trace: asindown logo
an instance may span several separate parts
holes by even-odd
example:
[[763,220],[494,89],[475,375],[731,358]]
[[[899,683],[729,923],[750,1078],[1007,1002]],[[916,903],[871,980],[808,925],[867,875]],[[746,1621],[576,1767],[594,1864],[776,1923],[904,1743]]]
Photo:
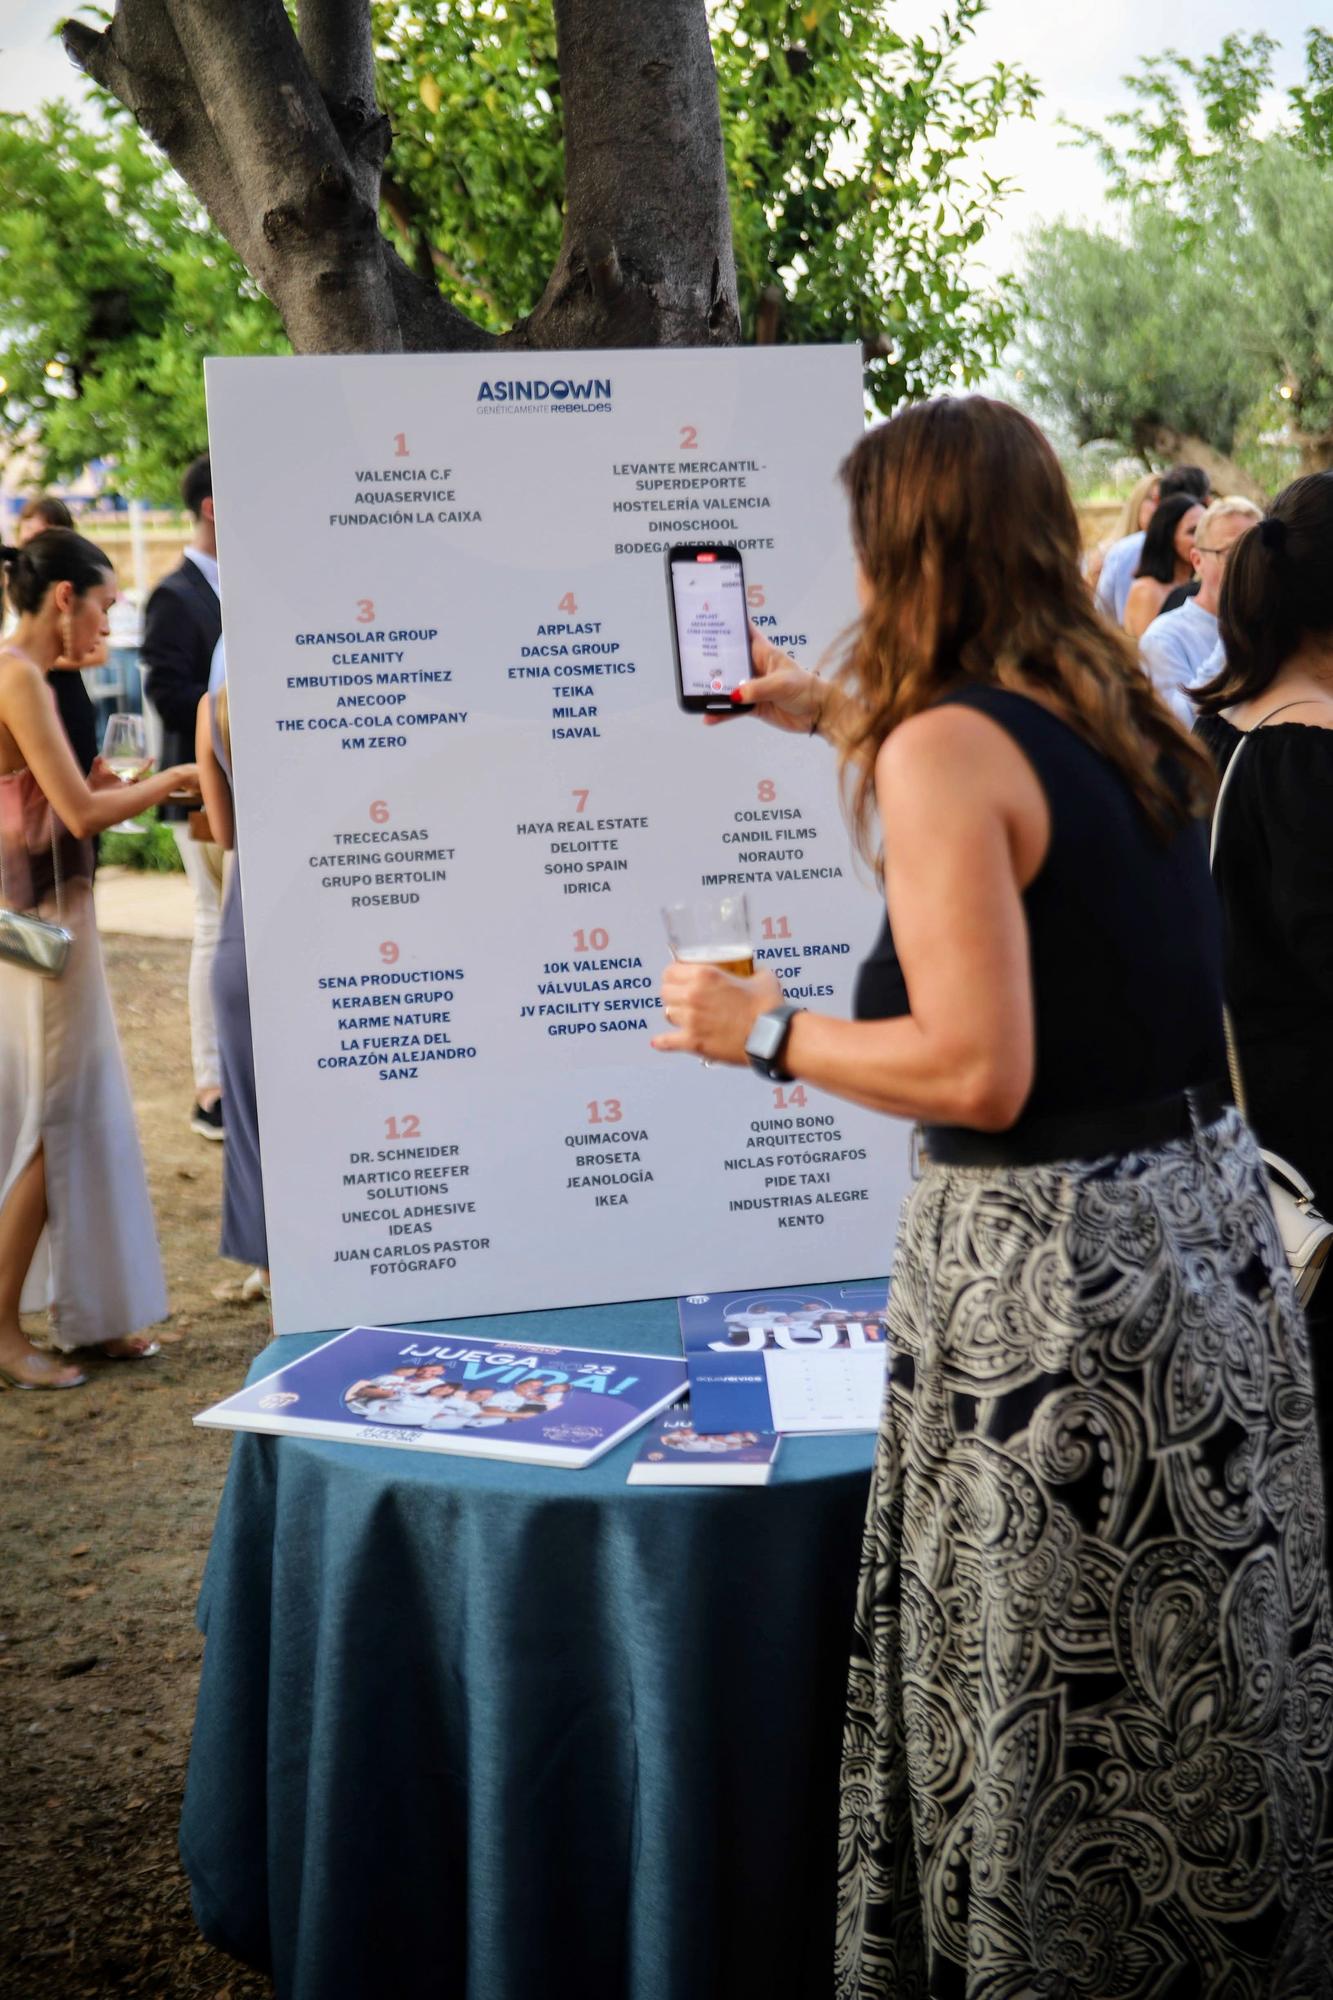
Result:
[[483,380],[479,386],[475,408],[479,414],[492,414],[526,412],[594,414],[611,412],[612,406],[612,381],[608,378],[590,378],[581,381],[562,377],[550,380],[539,378]]

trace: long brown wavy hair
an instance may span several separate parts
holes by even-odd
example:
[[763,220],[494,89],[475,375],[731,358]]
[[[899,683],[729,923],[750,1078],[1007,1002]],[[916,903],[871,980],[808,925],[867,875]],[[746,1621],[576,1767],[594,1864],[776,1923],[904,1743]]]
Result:
[[854,546],[874,597],[851,637],[838,676],[852,719],[842,731],[843,775],[854,833],[868,859],[877,856],[874,756],[893,728],[932,703],[960,678],[1044,698],[1120,771],[1153,826],[1164,839],[1210,804],[1216,786],[1209,757],[1158,699],[1130,641],[1098,613],[1082,577],[1078,521],[1059,462],[1037,425],[1007,404],[976,395],[922,401],[864,435],[840,471],[850,500]]

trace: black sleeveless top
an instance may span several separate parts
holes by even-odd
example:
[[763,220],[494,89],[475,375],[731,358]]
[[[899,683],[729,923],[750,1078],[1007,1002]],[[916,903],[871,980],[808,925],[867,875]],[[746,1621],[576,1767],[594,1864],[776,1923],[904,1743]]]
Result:
[[[1035,1073],[1032,1091],[1013,1133],[1040,1116],[1124,1107],[1225,1077],[1220,930],[1203,822],[1193,821],[1164,841],[1156,834],[1120,772],[1065,722],[1026,695],[969,683],[940,698],[976,709],[1003,727],[1027,757],[1046,795],[1051,838],[1045,860],[1023,897],[1029,933],[1035,1016]],[[860,969],[854,998],[857,1018],[888,1018],[910,1013],[910,999],[887,916],[874,949]]]
[[[1224,916],[1224,971],[1250,1120],[1262,1144],[1288,1158],[1314,1186],[1319,1207],[1326,1216],[1333,1205],[1333,1067],[1328,1060],[1329,1022],[1333,1015],[1333,730],[1279,721],[1252,730],[1223,809],[1215,874]],[[1224,716],[1200,717],[1194,728],[1224,773],[1242,737]]]

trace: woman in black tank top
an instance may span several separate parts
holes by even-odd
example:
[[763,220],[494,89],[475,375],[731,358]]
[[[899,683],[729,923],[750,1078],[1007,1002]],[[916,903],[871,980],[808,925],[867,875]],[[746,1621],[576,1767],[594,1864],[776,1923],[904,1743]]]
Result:
[[866,435],[845,465],[863,613],[838,677],[821,683],[754,636],[756,677],[742,693],[776,726],[821,734],[838,745],[861,849],[882,861],[887,918],[858,982],[855,1022],[788,1008],[771,974],[740,982],[706,966],[667,969],[661,1047],[758,1067],[918,1122],[926,1166],[905,1206],[893,1263],[890,1376],[867,1518],[845,1729],[835,1989],[840,2000],[1017,1995],[1333,1994],[1328,1908],[1333,1740],[1322,1691],[1333,1685],[1333,1646],[1308,1348],[1252,1136],[1224,1098],[1219,929],[1201,819],[1212,789],[1204,755],[1158,702],[1130,647],[1095,614],[1080,579],[1078,526],[1058,464],[1036,427],[1006,406],[973,398],[922,403]]

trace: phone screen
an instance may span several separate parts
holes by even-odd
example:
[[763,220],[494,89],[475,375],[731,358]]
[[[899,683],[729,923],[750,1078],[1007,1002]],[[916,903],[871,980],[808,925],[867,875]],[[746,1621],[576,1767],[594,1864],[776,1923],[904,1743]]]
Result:
[[751,678],[743,568],[739,559],[701,550],[695,556],[672,555],[670,569],[682,694],[687,700],[726,700],[734,688]]

